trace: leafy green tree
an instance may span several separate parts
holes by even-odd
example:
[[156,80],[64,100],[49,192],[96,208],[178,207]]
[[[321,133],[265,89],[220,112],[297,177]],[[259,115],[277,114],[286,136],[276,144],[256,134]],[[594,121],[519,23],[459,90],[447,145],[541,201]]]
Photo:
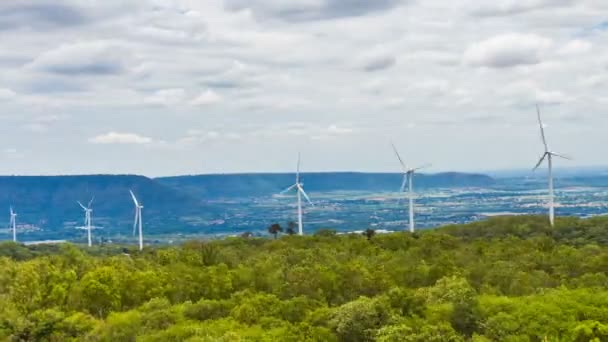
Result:
[[287,224],[287,225],[286,233],[289,235],[295,235],[297,232],[297,224],[293,221],[289,221]]
[[463,342],[466,340],[461,336],[448,324],[444,323],[437,325],[423,325],[414,329],[405,324],[394,326],[387,326],[379,330],[377,336],[377,341],[380,342]]
[[278,234],[283,231],[283,228],[278,223],[274,223],[268,227],[268,232],[272,235],[273,235],[276,240]]
[[369,241],[376,233],[374,229],[368,228],[363,233],[363,234]]
[[336,309],[330,321],[330,327],[334,330],[340,341],[359,342],[370,341],[374,341],[377,329],[378,330],[389,321],[388,308],[378,301],[364,297],[361,297]]
[[572,341],[578,342],[589,341],[608,341],[608,325],[606,325],[596,321],[583,321],[572,330],[571,335]]
[[72,300],[78,307],[99,318],[107,316],[110,312],[118,310],[121,306],[120,286],[119,279],[114,269],[106,266],[97,269],[86,274],[81,281],[73,294]]

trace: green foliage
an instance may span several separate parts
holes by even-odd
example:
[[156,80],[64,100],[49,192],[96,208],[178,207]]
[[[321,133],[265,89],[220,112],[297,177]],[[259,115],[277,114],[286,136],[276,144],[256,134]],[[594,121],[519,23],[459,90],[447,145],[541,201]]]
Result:
[[273,235],[275,239],[276,239],[279,233],[283,232],[283,228],[278,223],[274,223],[268,227],[268,232],[272,235]]
[[12,243],[0,243],[0,341],[401,341],[608,341],[608,218],[578,219],[559,219],[554,230],[548,227],[545,219],[537,217],[507,217],[413,234],[341,235],[327,229],[312,236],[293,236],[286,234],[276,239],[235,238],[213,241],[191,241],[179,247],[160,247],[124,255],[122,248],[90,249],[69,244],[51,247],[25,246]]

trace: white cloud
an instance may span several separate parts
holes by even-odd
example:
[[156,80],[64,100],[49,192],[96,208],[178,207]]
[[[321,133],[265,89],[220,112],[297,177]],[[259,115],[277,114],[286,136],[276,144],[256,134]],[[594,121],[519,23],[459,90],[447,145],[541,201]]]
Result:
[[17,94],[12,90],[7,88],[0,88],[0,100],[7,100],[15,98]]
[[20,151],[13,147],[10,147],[3,150],[2,149],[2,153],[6,158],[13,159],[22,159],[24,156],[24,154],[20,152]]
[[210,89],[206,89],[208,90],[203,91],[199,96],[195,98],[190,102],[191,104],[196,106],[201,105],[208,105],[218,103],[222,101],[223,100],[221,96],[217,93]]
[[491,1],[467,1],[471,12],[475,15],[484,16],[503,16],[519,14],[532,11],[549,8],[561,7],[573,4],[575,0],[495,0]]
[[180,104],[184,102],[186,94],[185,90],[181,88],[171,88],[167,89],[163,89],[155,91],[152,95],[146,96],[143,101],[147,104],[159,105],[168,106]]
[[123,45],[114,41],[106,40],[80,42],[69,44],[63,44],[53,49],[47,51],[41,54],[27,66],[34,70],[50,73],[68,76],[87,75],[106,75],[119,74],[125,72],[128,66],[129,52]]
[[527,80],[505,85],[498,90],[499,95],[507,99],[507,103],[511,105],[528,105],[536,103],[543,104],[560,104],[569,102],[575,99],[570,95],[566,95],[563,91],[554,89],[549,90],[538,84],[536,82]]
[[383,70],[388,69],[392,67],[396,64],[396,58],[390,50],[383,46],[378,46],[369,51],[366,52],[360,56],[358,64],[361,69],[365,71],[371,72]]
[[47,125],[40,123],[30,123],[23,125],[23,129],[27,130],[28,131],[36,133],[41,133],[46,132],[50,129],[49,128]]
[[[397,139],[409,123],[418,125],[403,137],[403,144],[436,136],[450,142],[450,149],[440,148],[446,144],[428,144],[412,153],[412,159],[427,156],[445,163],[447,168],[515,166],[526,147],[525,133],[516,139],[495,127],[499,121],[509,122],[514,129],[529,121],[534,102],[560,104],[547,107],[547,115],[555,115],[555,126],[568,115],[583,113],[596,129],[608,124],[604,109],[608,48],[606,41],[608,10],[605,0],[463,0],[451,1],[377,0],[211,0],[207,1],[167,0],[46,1],[42,7],[29,0],[23,10],[36,7],[35,16],[11,16],[9,25],[2,26],[2,50],[0,54],[0,124],[6,141],[29,156],[21,162],[0,166],[0,172],[27,172],[42,164],[51,172],[133,172],[170,174],[213,171],[282,170],[281,156],[296,149],[319,158],[309,160],[312,169],[355,168],[390,169],[394,161],[360,164],[360,160],[376,158],[388,135]],[[134,128],[145,137],[107,137],[99,141],[117,140],[143,142],[142,157],[134,168],[129,148],[101,149],[85,163],[86,147],[81,141],[99,133],[129,134]],[[577,162],[585,163],[586,143],[579,135],[551,132],[578,149]],[[601,145],[608,142],[599,128],[584,136]],[[502,143],[508,148],[500,159],[485,158]],[[215,163],[202,163],[191,156],[193,152],[206,154]],[[472,151],[456,158],[451,149]],[[66,113],[69,121],[47,114]],[[260,156],[271,148],[276,158]],[[40,138],[23,130],[45,132]],[[183,134],[191,128],[200,128],[200,133]],[[189,153],[169,154],[175,147]],[[67,12],[70,23],[59,22]],[[313,136],[330,143],[312,142]],[[83,138],[78,132],[94,132]],[[567,128],[579,125],[569,120]],[[249,157],[262,163],[245,162]]]
[[528,65],[540,63],[542,56],[552,44],[551,39],[533,34],[510,33],[496,36],[473,44],[468,47],[464,54],[464,62],[470,65],[496,68],[503,68],[521,65]]
[[225,0],[224,2],[227,8],[233,10],[248,10],[260,17],[272,17],[290,21],[329,19],[339,17],[346,17],[362,15],[390,9],[408,2],[401,0],[377,0],[371,1],[349,0],[293,0],[289,1],[275,0],[260,0],[256,1],[240,0]]
[[91,138],[90,137],[89,142],[95,144],[148,144],[154,142],[151,138],[133,133],[107,132],[109,133],[102,134]]
[[351,128],[347,127],[342,127],[335,125],[331,125],[327,128],[327,132],[330,134],[340,135],[345,134],[350,134],[354,132],[355,131]]
[[583,54],[589,52],[592,48],[592,43],[585,40],[576,39],[570,41],[558,50],[558,53],[564,55],[576,55]]
[[560,104],[572,101],[573,99],[572,97],[565,94],[561,91],[556,90],[550,91],[543,90],[537,89],[535,93],[537,103],[546,104]]

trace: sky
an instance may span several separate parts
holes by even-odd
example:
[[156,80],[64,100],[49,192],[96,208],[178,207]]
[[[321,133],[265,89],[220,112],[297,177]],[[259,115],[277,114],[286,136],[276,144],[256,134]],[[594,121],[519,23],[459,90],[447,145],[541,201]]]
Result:
[[432,163],[432,171],[471,171],[532,168],[543,151],[534,105],[540,105],[551,149],[572,157],[573,161],[557,161],[558,166],[605,165],[603,150],[608,144],[608,115],[608,1],[602,0],[210,0],[36,0],[0,1],[0,173],[21,175],[125,173],[152,176],[209,173],[293,171],[300,151],[303,171],[399,171],[399,164],[389,144],[392,140],[410,166]]

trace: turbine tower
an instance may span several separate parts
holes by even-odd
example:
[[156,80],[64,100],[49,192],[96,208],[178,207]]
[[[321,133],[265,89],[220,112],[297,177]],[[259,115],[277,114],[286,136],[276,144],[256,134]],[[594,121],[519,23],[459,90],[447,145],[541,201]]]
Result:
[[402,167],[403,177],[403,181],[400,190],[401,193],[405,192],[406,187],[408,188],[409,210],[409,230],[411,234],[415,231],[414,212],[414,204],[413,181],[414,173],[431,165],[425,165],[420,167],[414,168],[408,168],[401,157],[397,149],[393,143],[390,143]]
[[553,157],[557,157],[570,160],[570,158],[564,156],[554,152],[550,150],[547,142],[544,130],[544,126],[542,122],[541,117],[540,110],[538,104],[536,106],[538,121],[540,127],[541,137],[543,142],[544,148],[544,152],[536,165],[533,170],[538,169],[545,159],[547,160],[548,170],[548,178],[549,196],[548,200],[549,204],[549,216],[550,224],[553,228],[555,219],[554,202],[554,191],[553,168]]
[[12,230],[13,240],[13,242],[17,242],[16,231],[16,219],[17,215],[14,211],[12,207],[10,207],[10,222],[9,224]]
[[89,204],[85,207],[80,201],[77,201],[77,202],[83,210],[85,213],[85,218],[84,222],[85,228],[87,231],[88,247],[92,247],[92,235],[91,237],[92,231],[91,233],[92,228],[91,215],[92,211],[91,206],[94,201],[94,197],[87,203]]
[[138,228],[139,236],[139,251],[143,250],[143,241],[142,218],[142,209],[145,208],[141,205],[140,205],[136,197],[133,192],[129,190],[130,193],[132,198],[135,205],[135,216],[133,228],[133,235],[135,235],[136,228]]
[[300,176],[299,172],[300,168],[300,154],[298,154],[298,160],[296,176],[296,180],[295,184],[294,184],[283,191],[279,194],[284,194],[296,188],[297,196],[297,200],[298,222],[298,234],[303,236],[303,230],[302,209],[302,201],[301,197],[303,196],[310,204],[314,206],[310,199],[306,193],[303,188],[303,183],[300,182]]

